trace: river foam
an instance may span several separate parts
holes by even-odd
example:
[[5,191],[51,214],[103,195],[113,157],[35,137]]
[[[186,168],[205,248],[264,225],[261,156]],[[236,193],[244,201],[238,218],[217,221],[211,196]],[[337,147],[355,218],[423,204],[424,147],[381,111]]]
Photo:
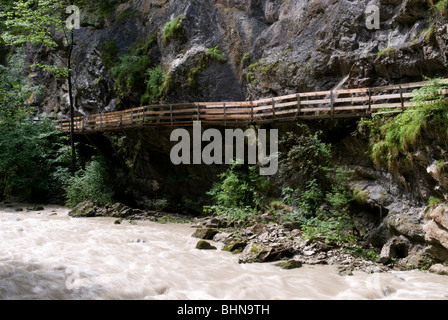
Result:
[[283,270],[273,264],[238,264],[238,256],[222,251],[202,251],[195,249],[197,239],[192,238],[193,229],[187,224],[161,224],[150,222],[138,222],[136,226],[125,222],[115,226],[113,218],[75,219],[69,217],[67,208],[49,207],[39,212],[26,211],[16,212],[14,208],[0,207],[0,299],[65,300],[81,299],[174,300],[286,300],[309,299],[313,300],[356,299],[448,299],[448,277],[422,272],[398,272],[379,274],[356,273],[352,276],[339,276],[335,266],[305,266],[301,269]]

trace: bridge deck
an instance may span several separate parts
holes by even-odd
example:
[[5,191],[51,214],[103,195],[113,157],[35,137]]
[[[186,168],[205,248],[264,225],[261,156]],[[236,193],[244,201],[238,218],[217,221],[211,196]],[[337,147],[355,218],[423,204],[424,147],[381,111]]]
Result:
[[[403,112],[414,105],[412,98],[416,96],[415,90],[429,84],[429,82],[418,82],[405,84],[380,87],[300,93],[252,101],[226,102],[206,102],[175,104],[153,105],[139,107],[126,110],[79,117],[74,118],[74,132],[79,133],[85,133],[101,131],[115,131],[148,126],[154,127],[169,126],[179,127],[192,126],[194,121],[201,121],[203,126],[244,126],[252,124],[265,124],[277,122],[292,122],[302,119],[311,120],[334,119],[370,116],[379,112]],[[66,119],[59,122],[59,129],[66,132],[70,131],[71,125],[70,119]],[[444,83],[448,83],[448,79],[444,79]],[[448,92],[443,92],[446,96]]]

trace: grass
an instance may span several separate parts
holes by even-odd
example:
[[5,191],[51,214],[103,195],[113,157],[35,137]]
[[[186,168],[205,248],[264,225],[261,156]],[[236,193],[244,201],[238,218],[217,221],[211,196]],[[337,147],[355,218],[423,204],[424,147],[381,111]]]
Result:
[[447,15],[448,13],[448,0],[440,0],[438,1],[430,0],[428,1],[431,7],[435,14],[442,15]]
[[197,88],[198,84],[198,78],[201,73],[207,69],[211,61],[216,61],[220,63],[224,63],[227,62],[227,58],[223,55],[219,46],[215,46],[207,49],[204,56],[200,59],[198,63],[187,72],[187,80],[190,88]]
[[391,169],[407,154],[413,149],[417,147],[422,136],[427,129],[435,130],[442,135],[448,135],[448,103],[441,91],[448,89],[448,85],[442,82],[441,79],[432,79],[429,84],[415,91],[416,95],[413,99],[415,106],[400,114],[395,117],[389,117],[377,116],[369,120],[360,121],[361,131],[363,126],[367,126],[368,136],[370,143],[370,148],[371,158],[377,166],[386,165]]
[[399,52],[399,51],[396,47],[392,46],[390,46],[384,49],[379,51],[377,54],[378,57],[390,57],[397,56]]
[[172,39],[178,38],[181,39],[185,37],[186,36],[186,32],[184,26],[185,18],[183,15],[179,15],[174,19],[165,24],[164,28],[163,29],[163,42],[166,46]]

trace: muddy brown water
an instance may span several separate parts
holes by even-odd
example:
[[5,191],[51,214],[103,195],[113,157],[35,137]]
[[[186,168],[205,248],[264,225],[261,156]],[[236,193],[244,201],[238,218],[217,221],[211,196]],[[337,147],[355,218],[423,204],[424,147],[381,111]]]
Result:
[[353,276],[339,276],[336,266],[305,266],[301,269],[283,270],[273,264],[238,264],[238,256],[222,251],[201,251],[194,248],[198,240],[190,237],[194,230],[187,224],[160,224],[149,222],[139,222],[135,225],[124,222],[120,225],[114,225],[114,218],[74,219],[68,216],[68,209],[59,207],[47,207],[41,212],[24,211],[16,212],[17,205],[10,209],[3,205],[0,209],[0,299],[41,300],[73,300],[77,299],[114,300],[122,299],[129,300],[275,300],[396,299],[448,299],[448,277],[418,271],[369,274],[357,271]]

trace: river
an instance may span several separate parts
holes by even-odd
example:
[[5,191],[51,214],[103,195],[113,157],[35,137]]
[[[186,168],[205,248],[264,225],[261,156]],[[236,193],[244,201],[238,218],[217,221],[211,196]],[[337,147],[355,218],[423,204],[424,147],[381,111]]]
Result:
[[39,212],[27,211],[16,212],[16,207],[27,208],[17,205],[11,208],[0,205],[0,300],[31,300],[193,300],[335,300],[394,299],[398,300],[421,299],[448,299],[448,277],[418,271],[368,274],[358,271],[352,276],[338,276],[337,266],[307,266],[293,270],[283,270],[272,264],[238,264],[238,256],[224,251],[202,251],[195,249],[197,239],[192,238],[193,229],[187,224],[162,224],[146,222],[114,224],[115,219],[104,218],[84,219],[74,219],[68,216],[68,209],[54,206],[50,206]]

